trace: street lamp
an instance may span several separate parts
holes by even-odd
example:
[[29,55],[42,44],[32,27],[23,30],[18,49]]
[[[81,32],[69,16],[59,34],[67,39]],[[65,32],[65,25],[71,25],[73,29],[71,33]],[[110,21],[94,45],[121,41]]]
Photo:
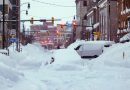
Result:
[[20,4],[20,3],[17,5],[13,5],[13,7],[18,8],[18,10],[17,14],[18,12],[17,21],[16,33],[16,37],[18,41],[17,41],[16,45],[16,49],[19,53],[20,49],[20,14],[22,11],[26,11],[26,15],[28,15],[28,11],[26,10],[24,10],[20,11],[20,7],[24,5],[24,4],[28,4],[27,9],[30,9],[30,3],[28,2],[27,2]]
[[94,41],[94,24],[92,22],[91,27],[92,25],[91,36],[91,40]]

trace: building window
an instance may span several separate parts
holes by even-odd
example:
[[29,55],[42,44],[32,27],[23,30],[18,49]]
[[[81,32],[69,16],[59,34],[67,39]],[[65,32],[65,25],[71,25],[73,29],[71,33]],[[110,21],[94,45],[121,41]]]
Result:
[[[9,12],[8,7],[7,3],[6,5],[5,3],[5,14],[7,14]],[[0,11],[4,12],[3,11],[3,5],[0,5]]]
[[84,15],[84,20],[87,20],[87,15]]
[[83,1],[83,6],[87,6],[87,1]]
[[128,27],[130,30],[130,20],[128,20]]

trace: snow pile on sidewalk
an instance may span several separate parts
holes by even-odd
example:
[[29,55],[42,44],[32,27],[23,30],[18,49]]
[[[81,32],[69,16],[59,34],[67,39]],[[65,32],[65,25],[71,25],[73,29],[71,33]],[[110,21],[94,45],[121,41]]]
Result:
[[50,58],[51,58],[49,54],[51,52],[49,52],[45,50],[40,46],[35,44],[35,45],[28,44],[27,46],[21,46],[22,50],[22,52],[18,52],[14,50],[15,47],[13,45],[9,47],[10,51],[10,55],[9,56],[3,55],[5,54],[0,54],[0,86],[1,90],[27,90],[29,89],[34,90],[38,90],[39,86],[37,85],[36,85],[25,77],[26,76],[23,71],[24,70],[31,70],[35,69],[33,70],[40,68],[41,64],[44,64],[48,61],[46,60],[50,60]]
[[106,65],[118,67],[125,67],[130,68],[130,43],[128,42],[124,44],[120,43],[113,45],[111,47],[110,46],[108,50],[107,48],[107,51],[101,55],[98,59],[99,60],[105,64]]
[[10,61],[13,62],[14,62],[15,65],[18,69],[18,67],[21,68],[35,68],[39,66],[43,63],[44,64],[48,61],[46,60],[50,60],[51,59],[50,54],[51,53],[47,51],[38,44],[29,44],[25,46],[21,46],[22,50],[23,51],[19,53],[15,51],[14,51],[12,47],[10,49],[10,58],[14,59]]
[[17,81],[21,81],[19,80],[23,78],[23,74],[19,72],[19,71],[4,64],[0,62],[0,86],[1,90],[5,90],[5,88],[11,87],[15,84],[19,82]]

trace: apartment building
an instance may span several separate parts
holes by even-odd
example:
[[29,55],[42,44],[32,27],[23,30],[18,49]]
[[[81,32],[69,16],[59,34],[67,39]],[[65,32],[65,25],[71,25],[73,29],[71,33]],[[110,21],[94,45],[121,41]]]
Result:
[[117,0],[118,4],[117,2],[118,8],[118,34],[117,35],[118,39],[122,37],[124,35],[130,32],[130,0]]
[[19,33],[20,29],[20,0],[13,0],[12,5],[13,3],[12,8],[12,20],[19,20],[15,22],[12,22],[12,29],[19,32],[16,33]]
[[[11,19],[12,15],[11,16],[12,12],[12,0],[5,0],[5,12],[4,16],[5,20],[7,20]],[[1,0],[0,3],[0,11],[2,12],[1,15],[1,20],[3,17],[3,0]],[[11,29],[11,27],[9,23],[10,22],[6,23],[8,22],[4,22],[5,24],[6,31],[7,29]]]
[[[2,23],[0,23],[0,48],[2,48]],[[0,20],[2,20],[2,12],[0,10]]]
[[87,19],[86,32],[87,30],[87,40],[93,40],[98,39],[97,35],[93,33],[98,33],[99,31],[99,14],[98,1],[100,0],[88,0],[87,11],[86,17]]
[[86,22],[86,20],[87,20],[85,16],[87,12],[87,1],[89,0],[77,0],[75,1],[76,3],[76,16],[77,24],[79,25],[76,30],[76,38],[79,39],[84,39],[85,38],[85,34],[86,30],[85,32],[85,27],[82,26],[85,26]]
[[[12,0],[5,0],[5,2],[4,7],[5,5],[4,12],[4,16],[3,14],[3,0],[0,0],[0,10],[1,12],[0,19],[3,21],[3,16],[4,18],[4,20],[9,20],[11,18],[12,6]],[[5,40],[4,38],[5,41],[1,43],[0,44],[4,43],[5,46],[3,47],[7,47],[8,46],[8,42],[9,34],[7,33],[9,33],[11,29],[11,25],[10,22],[6,22],[2,22],[0,26],[0,31],[2,36],[3,34],[3,23],[4,25],[4,30]],[[2,48],[2,44],[1,47],[0,48]],[[1,38],[1,40],[2,40],[2,39]]]
[[99,24],[100,22],[99,28],[101,35],[100,39],[102,40],[106,40],[117,41],[117,28],[118,30],[117,25],[117,20],[118,22],[117,13],[117,1],[115,0],[101,0],[98,2],[99,12]]
[[[117,36],[118,30],[118,15],[117,0],[76,0],[77,8],[76,6],[77,10],[76,11],[78,16],[82,16],[83,17],[79,19],[77,16],[77,22],[78,20],[81,25],[81,26],[80,30],[77,30],[83,38],[80,37],[80,39],[95,40],[109,40],[117,42],[118,40],[118,34]],[[82,5],[83,8],[83,5],[84,7],[83,2],[86,2],[87,3],[84,9],[81,8],[81,6]],[[82,12],[84,13],[81,13]]]

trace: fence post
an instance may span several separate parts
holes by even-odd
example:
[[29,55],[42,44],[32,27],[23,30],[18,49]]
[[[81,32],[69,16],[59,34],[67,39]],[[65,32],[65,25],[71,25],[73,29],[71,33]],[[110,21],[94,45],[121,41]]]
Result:
[[123,50],[123,61],[125,58],[125,52]]

